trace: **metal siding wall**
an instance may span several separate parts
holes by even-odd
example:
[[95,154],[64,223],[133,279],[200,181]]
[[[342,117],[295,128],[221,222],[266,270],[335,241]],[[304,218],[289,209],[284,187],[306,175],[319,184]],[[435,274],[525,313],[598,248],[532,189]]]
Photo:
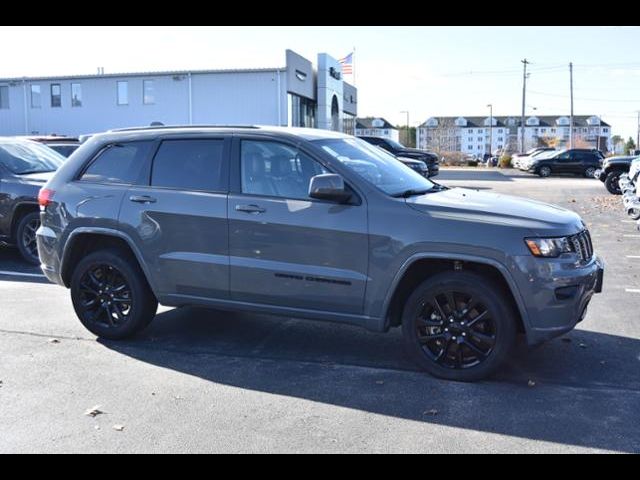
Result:
[[[154,76],[130,76],[67,80],[52,80],[27,82],[27,109],[29,134],[57,134],[76,135],[99,132],[114,128],[149,125],[153,120],[168,124],[189,124],[189,81],[187,75],[180,75],[181,80],[175,80],[172,75]],[[280,102],[280,125],[287,125],[287,99],[286,70],[263,72],[192,74],[193,106],[193,124],[253,124],[278,125],[278,102]],[[23,110],[23,87],[21,83],[10,88],[10,110],[0,110],[0,135],[21,135],[25,133]],[[154,80],[155,94],[155,105],[143,105],[143,80]],[[129,105],[117,105],[117,81],[128,81]],[[53,82],[61,85],[62,107],[51,108],[50,87]],[[82,87],[82,107],[71,107],[71,83],[80,83]],[[30,84],[40,85],[42,94],[41,108],[31,108]]]
[[276,70],[268,72],[231,73],[197,74],[193,75],[193,122],[208,124],[251,124],[278,125],[278,101],[281,101],[281,122],[286,125],[286,85],[284,75],[281,74],[279,96]]

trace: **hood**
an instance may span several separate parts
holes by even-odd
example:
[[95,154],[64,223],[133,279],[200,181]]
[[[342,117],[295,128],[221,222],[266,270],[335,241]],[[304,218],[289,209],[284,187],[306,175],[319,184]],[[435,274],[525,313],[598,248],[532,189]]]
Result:
[[530,235],[543,236],[554,236],[571,235],[577,233],[585,228],[580,216],[569,210],[552,205],[524,198],[460,188],[456,188],[439,192],[426,194],[421,196],[411,197],[406,200],[408,206],[435,217],[454,219],[468,222],[487,223],[527,229]]
[[36,173],[16,176],[22,181],[30,183],[39,183],[43,184],[50,180],[54,176],[55,172],[46,172],[42,173]]
[[638,157],[628,156],[615,156],[607,158],[603,161],[603,166],[605,167],[613,165],[630,166],[633,160]]
[[406,164],[416,165],[420,166],[424,166],[424,161],[412,158],[405,157],[401,156],[398,156],[397,159],[402,162]]
[[425,160],[437,160],[437,156],[435,154],[421,150],[413,148],[405,148],[396,152],[396,156],[399,156],[409,158]]

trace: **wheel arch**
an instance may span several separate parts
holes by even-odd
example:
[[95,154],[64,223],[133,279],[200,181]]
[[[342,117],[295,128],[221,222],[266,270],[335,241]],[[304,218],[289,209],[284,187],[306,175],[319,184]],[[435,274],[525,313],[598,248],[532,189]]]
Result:
[[137,262],[147,281],[153,292],[157,293],[153,280],[145,264],[141,253],[131,238],[124,233],[117,230],[105,228],[97,228],[83,227],[75,230],[70,234],[65,244],[64,250],[61,259],[60,273],[63,282],[66,287],[70,286],[73,270],[82,257],[90,253],[101,249],[114,247],[123,249],[129,252]]
[[16,235],[19,223],[24,216],[33,213],[39,213],[39,206],[37,203],[27,202],[23,202],[16,205],[13,211],[11,222],[10,235],[11,240],[13,241],[17,240]]
[[441,254],[420,254],[413,256],[406,261],[396,275],[384,303],[383,312],[384,330],[400,325],[404,304],[417,285],[434,275],[446,271],[453,271],[457,269],[478,273],[489,278],[499,286],[512,306],[514,311],[517,315],[518,329],[521,333],[529,333],[529,321],[527,311],[516,284],[509,271],[503,264],[493,259],[468,255]]

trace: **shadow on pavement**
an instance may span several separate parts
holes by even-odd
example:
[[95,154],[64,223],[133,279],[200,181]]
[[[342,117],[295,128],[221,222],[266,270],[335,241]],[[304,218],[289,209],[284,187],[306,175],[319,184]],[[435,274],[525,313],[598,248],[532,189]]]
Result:
[[292,397],[404,419],[547,442],[626,452],[640,452],[640,411],[639,340],[577,330],[567,336],[532,351],[519,347],[510,365],[493,380],[475,385],[440,381],[418,371],[403,355],[400,333],[396,330],[386,335],[368,332],[354,327],[265,316],[230,313],[186,307],[158,315],[153,325],[138,339],[126,342],[101,342],[105,347],[138,360],[217,383],[255,391]]
[[5,281],[32,283],[49,283],[42,273],[39,267],[25,262],[20,255],[17,249],[8,247],[0,247],[0,282]]

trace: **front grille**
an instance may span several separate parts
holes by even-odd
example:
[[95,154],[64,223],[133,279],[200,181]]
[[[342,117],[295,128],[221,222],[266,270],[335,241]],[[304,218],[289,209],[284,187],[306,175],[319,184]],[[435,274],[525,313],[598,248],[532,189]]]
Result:
[[583,231],[568,238],[571,244],[573,249],[578,255],[581,261],[586,263],[590,261],[593,257],[593,246],[590,234],[587,229]]

